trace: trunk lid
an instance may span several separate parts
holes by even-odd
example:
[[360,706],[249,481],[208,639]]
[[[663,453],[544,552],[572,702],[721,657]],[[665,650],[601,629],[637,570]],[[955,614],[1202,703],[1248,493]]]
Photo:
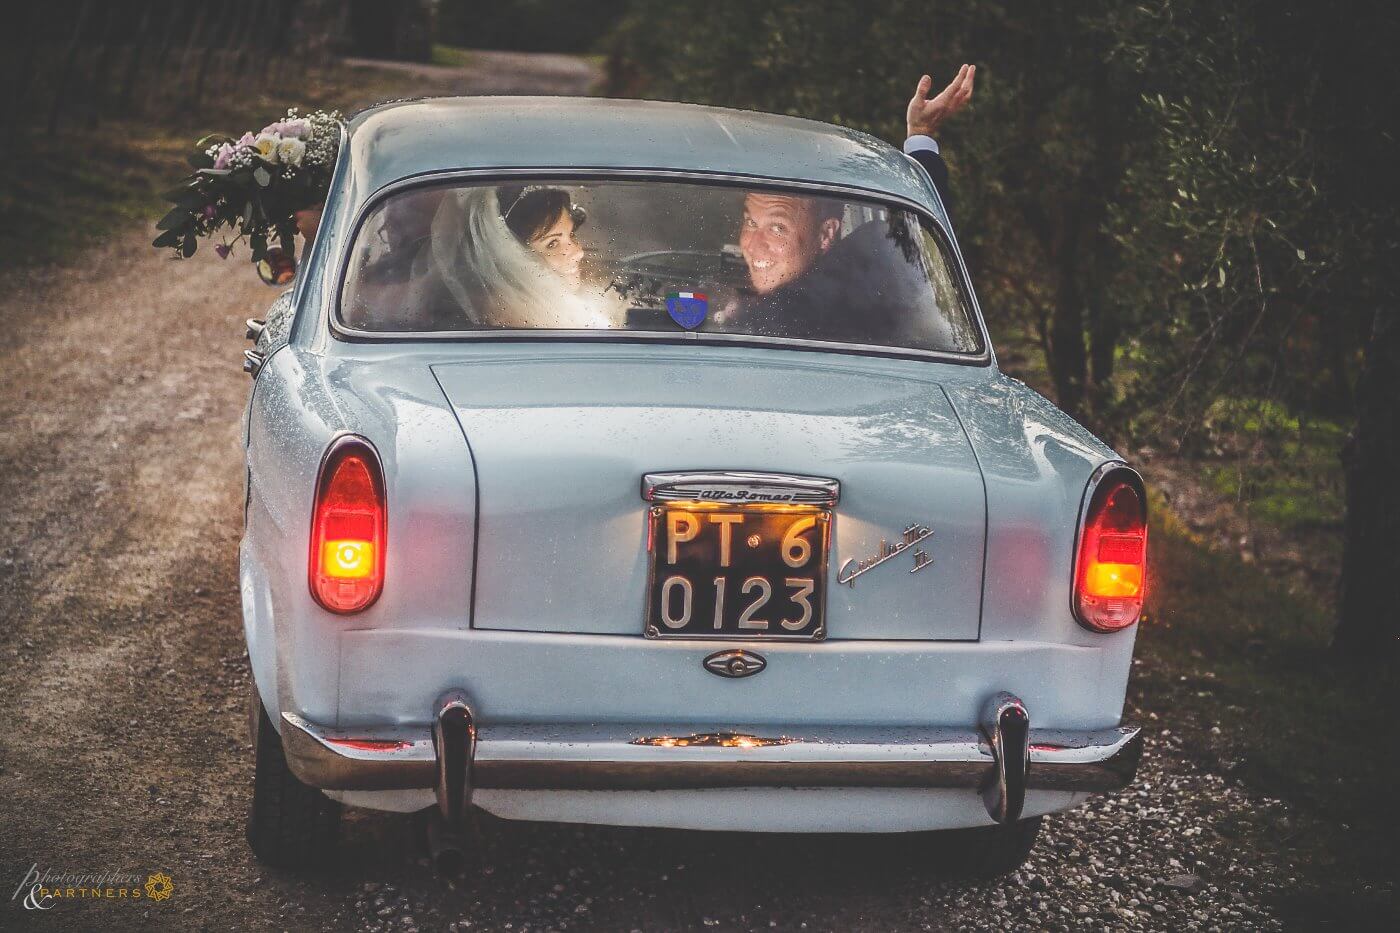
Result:
[[[826,639],[977,639],[985,545],[985,497],[982,477],[967,438],[936,377],[941,364],[893,364],[851,356],[754,351],[608,348],[591,352],[566,350],[548,359],[494,355],[431,367],[462,426],[475,464],[479,502],[473,626],[489,630],[642,635],[648,586],[647,508],[640,491],[643,474],[670,471],[757,471],[833,478],[842,484],[833,519],[826,594]],[[868,570],[848,585],[838,583],[843,563],[879,557],[883,541],[896,544],[910,525],[925,525],[934,533],[918,545],[932,561],[914,574],[914,547]]]

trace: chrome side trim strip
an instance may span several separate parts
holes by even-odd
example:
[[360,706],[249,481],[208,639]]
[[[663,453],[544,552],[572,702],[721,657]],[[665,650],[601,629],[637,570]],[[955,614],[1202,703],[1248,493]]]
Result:
[[[474,788],[590,790],[663,790],[720,787],[902,787],[983,789],[992,778],[997,759],[984,735],[973,729],[832,727],[827,729],[727,726],[711,730],[683,724],[507,725],[476,729],[470,779]],[[429,728],[322,729],[291,713],[283,713],[282,741],[294,773],[308,785],[330,789],[436,788],[438,769]],[[1143,747],[1140,729],[1126,726],[1096,731],[1029,731],[1026,790],[1108,791],[1126,786],[1134,777]],[[702,731],[751,733],[784,738],[783,743],[741,747],[637,743],[647,737],[686,735]]]
[[726,503],[770,503],[797,504],[834,507],[839,500],[840,484],[834,479],[788,474],[735,471],[693,471],[647,473],[642,477],[641,496],[645,501],[699,500]]

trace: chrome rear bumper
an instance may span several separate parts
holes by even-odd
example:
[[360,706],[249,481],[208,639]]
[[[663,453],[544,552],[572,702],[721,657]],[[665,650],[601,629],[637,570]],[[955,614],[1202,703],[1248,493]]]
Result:
[[585,790],[665,790],[724,787],[856,787],[967,788],[981,791],[989,813],[999,823],[1018,819],[1026,790],[1108,791],[1126,786],[1135,775],[1143,746],[1140,729],[1126,726],[1097,731],[1065,732],[1034,729],[1022,704],[1006,693],[990,700],[980,729],[922,728],[770,728],[697,734],[693,728],[666,729],[651,725],[477,725],[462,693],[451,693],[439,702],[434,727],[337,730],[318,726],[288,711],[282,714],[281,740],[291,769],[306,785],[335,790],[435,788],[443,815],[453,819],[463,811],[473,788]]

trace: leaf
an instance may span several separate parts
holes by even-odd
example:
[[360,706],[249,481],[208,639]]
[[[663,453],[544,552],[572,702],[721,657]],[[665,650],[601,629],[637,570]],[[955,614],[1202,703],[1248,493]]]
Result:
[[187,163],[197,170],[200,169],[212,168],[214,163],[214,159],[201,149],[191,153],[187,158]]
[[1224,287],[1226,280],[1226,274],[1224,266],[1220,266],[1218,269],[1218,287]]
[[190,186],[167,190],[162,196],[163,200],[172,202],[177,206],[193,212],[198,212],[212,199],[197,187]]
[[178,202],[189,195],[192,192],[197,193],[197,189],[194,186],[194,180],[192,178],[176,186],[167,190],[159,196],[164,200],[174,202]]
[[182,257],[189,258],[196,252],[198,240],[196,236],[187,236],[184,241],[181,249]]
[[271,175],[266,168],[260,166],[253,170],[253,178],[260,187],[267,187],[271,181]]
[[1296,250],[1297,257],[1301,261],[1306,261],[1306,255],[1303,249],[1300,248]]
[[153,241],[152,246],[159,248],[171,248],[179,245],[180,235],[178,231],[174,230],[165,230]]
[[184,226],[193,216],[187,209],[177,206],[168,212],[155,226],[160,230],[172,230]]

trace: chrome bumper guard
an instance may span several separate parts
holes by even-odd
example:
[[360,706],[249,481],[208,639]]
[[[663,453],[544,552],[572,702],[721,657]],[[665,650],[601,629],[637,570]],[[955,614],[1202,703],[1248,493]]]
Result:
[[1107,791],[1124,787],[1134,778],[1143,747],[1140,729],[1127,726],[1095,731],[1034,730],[1023,703],[1006,693],[989,700],[980,729],[832,727],[696,733],[692,727],[665,729],[650,725],[499,725],[480,729],[465,694],[453,690],[438,701],[432,728],[394,727],[343,730],[320,727],[290,712],[283,712],[281,736],[287,760],[300,781],[321,789],[366,790],[434,788],[443,817],[456,822],[467,812],[473,788],[585,790],[663,790],[724,787],[863,787],[966,788],[980,791],[992,819],[1006,824],[1019,819],[1026,790]]

